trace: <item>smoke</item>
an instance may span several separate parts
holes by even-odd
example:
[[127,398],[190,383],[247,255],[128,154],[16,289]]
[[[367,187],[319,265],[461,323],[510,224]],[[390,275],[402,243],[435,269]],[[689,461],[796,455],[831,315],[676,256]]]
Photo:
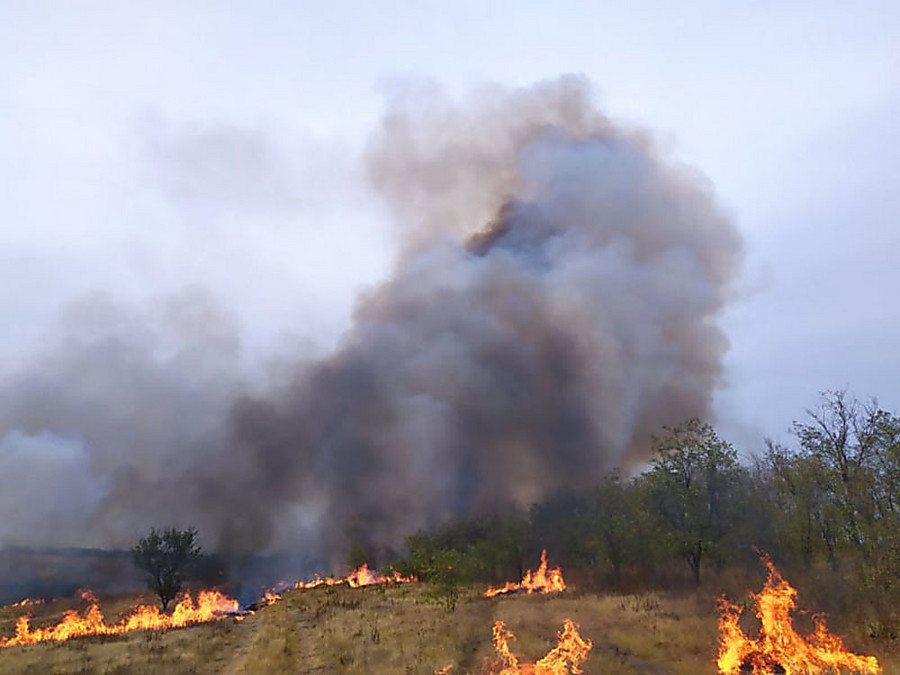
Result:
[[587,489],[609,469],[646,459],[649,434],[694,415],[707,418],[728,340],[714,321],[726,302],[741,253],[740,238],[711,196],[708,186],[694,172],[662,161],[646,137],[620,129],[593,109],[587,86],[574,78],[518,92],[483,91],[476,104],[457,107],[438,100],[400,97],[368,152],[372,180],[392,206],[407,244],[392,278],[360,299],[353,325],[332,357],[313,365],[276,396],[243,400],[235,409],[235,425],[243,450],[268,467],[267,492],[278,500],[307,502],[321,513],[316,540],[328,548],[345,546],[347,537],[384,544],[454,514],[478,513],[512,502],[528,503],[561,489]]
[[1,544],[36,545],[130,546],[141,533],[160,523],[220,528],[222,516],[209,507],[217,506],[214,495],[227,492],[229,466],[220,452],[226,440],[228,409],[244,386],[234,365],[239,345],[233,320],[201,289],[189,289],[174,297],[154,299],[141,308],[123,308],[106,294],[97,294],[69,304],[52,342],[37,359],[7,376],[0,391],[0,473],[4,478],[8,509]]
[[127,545],[152,525],[197,525],[213,546],[225,551],[298,550],[320,560],[337,559],[352,541],[396,547],[405,535],[457,515],[485,512],[512,503],[528,503],[558,491],[588,489],[610,468],[631,466],[647,458],[649,435],[693,415],[708,418],[728,342],[717,323],[741,260],[741,240],[700,175],[661,157],[646,134],[621,128],[595,109],[587,83],[572,77],[522,90],[484,89],[460,105],[430,90],[398,93],[365,156],[372,184],[394,213],[402,248],[391,278],[360,296],[351,326],[331,355],[311,363],[300,358],[268,386],[251,390],[238,367],[239,333],[222,308],[198,291],[165,303],[155,316],[126,312],[96,298],[73,311],[81,327],[68,327],[54,352],[12,377],[1,391],[0,445],[57,433],[87,457],[88,477],[104,492],[84,498],[48,473],[46,489],[80,501],[65,507],[80,511],[91,544]]

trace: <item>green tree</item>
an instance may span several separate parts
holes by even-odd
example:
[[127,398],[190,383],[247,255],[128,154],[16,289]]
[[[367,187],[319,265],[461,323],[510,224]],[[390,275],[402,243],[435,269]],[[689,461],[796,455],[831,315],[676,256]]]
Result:
[[425,593],[426,597],[442,605],[450,612],[456,611],[460,596],[460,587],[465,575],[466,560],[463,554],[452,549],[442,549],[434,553],[428,565],[426,578],[429,588]]
[[646,507],[644,481],[638,479],[629,483],[623,483],[617,471],[606,476],[594,491],[594,510],[591,526],[587,528],[595,554],[593,562],[598,569],[611,572],[611,582],[618,586],[622,586],[627,571],[638,571],[646,576],[659,553],[653,545],[655,538],[653,530],[654,526]]
[[824,550],[832,567],[837,565],[838,541],[841,528],[839,513],[833,498],[834,485],[830,473],[820,459],[814,456],[793,454],[782,446],[768,440],[766,459],[771,469],[778,517],[781,522],[783,544],[787,549],[798,552],[807,567],[811,566],[818,552]]
[[[553,559],[567,566],[590,564],[596,555],[596,547],[589,534],[589,530],[594,523],[596,506],[590,494],[579,494],[575,492],[562,491],[548,499],[532,506],[530,514],[532,545],[531,560],[535,557],[540,550],[547,549]],[[518,570],[520,579],[524,570]]]
[[182,530],[174,528],[159,530],[153,528],[148,536],[141,539],[131,551],[133,563],[146,574],[148,587],[152,591],[159,597],[163,612],[167,610],[169,604],[181,590],[191,568],[201,557],[201,550],[196,541],[197,531],[193,528]]
[[359,541],[353,543],[350,551],[347,557],[347,563],[351,570],[355,570],[368,563],[369,557],[366,551]]
[[808,410],[805,420],[793,423],[791,431],[798,441],[799,448],[792,450],[770,444],[768,458],[776,478],[780,507],[787,516],[788,529],[785,533],[788,543],[800,548],[809,563],[818,551],[823,549],[834,571],[841,574],[842,584],[854,583],[853,593],[858,605],[868,607],[873,634],[900,635],[900,612],[896,609],[900,600],[900,433],[900,418],[880,408],[875,400],[862,401],[843,390],[822,392],[816,407]]
[[[817,408],[807,411],[807,421],[794,423],[792,431],[799,441],[800,449],[795,460],[817,464],[823,508],[833,515],[834,548],[843,550],[845,559],[855,566],[860,579],[867,586],[883,592],[894,586],[900,592],[896,580],[900,574],[900,503],[900,419],[879,407],[875,399],[863,403],[843,390],[823,392]],[[829,546],[829,555],[834,562],[836,553]]]
[[649,502],[675,554],[684,559],[689,566],[695,583],[699,586],[701,579],[701,564],[708,555],[722,556],[721,544],[734,512],[730,490],[742,474],[736,452],[730,444],[720,439],[712,427],[695,418],[676,427],[664,429],[665,434],[652,440],[655,453],[651,468],[646,477]]

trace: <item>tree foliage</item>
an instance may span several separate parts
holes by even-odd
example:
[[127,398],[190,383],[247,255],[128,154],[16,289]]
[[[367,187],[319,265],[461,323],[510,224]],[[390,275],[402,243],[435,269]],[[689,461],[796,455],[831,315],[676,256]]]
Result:
[[694,418],[677,427],[665,429],[663,435],[654,439],[653,445],[656,454],[647,477],[649,504],[658,519],[661,530],[672,550],[688,564],[697,585],[701,583],[701,564],[708,555],[722,556],[721,544],[729,527],[729,516],[733,508],[734,489],[741,476],[736,452],[730,444],[720,439],[712,427]]
[[131,550],[133,563],[146,574],[148,587],[152,591],[159,597],[162,609],[166,611],[170,603],[182,589],[193,565],[197,563],[201,556],[201,550],[196,540],[198,532],[193,528],[181,530],[174,528],[159,530],[153,528],[148,536],[144,537]]
[[[695,419],[662,431],[653,441],[648,468],[629,478],[612,471],[591,492],[562,491],[529,508],[458,521],[407,539],[408,557],[397,566],[432,583],[435,589],[448,588],[466,578],[494,584],[521,578],[524,570],[535,567],[542,549],[580,585],[593,584],[602,589],[670,588],[675,585],[718,584],[759,570],[756,550],[764,550],[780,565],[821,586],[821,601],[835,612],[852,606],[874,635],[900,636],[900,483],[900,418],[870,401],[863,402],[842,391],[823,392],[816,406],[792,426],[792,443],[767,441],[764,448],[745,448],[742,456],[708,424]],[[451,568],[456,576],[452,584],[441,574]]]

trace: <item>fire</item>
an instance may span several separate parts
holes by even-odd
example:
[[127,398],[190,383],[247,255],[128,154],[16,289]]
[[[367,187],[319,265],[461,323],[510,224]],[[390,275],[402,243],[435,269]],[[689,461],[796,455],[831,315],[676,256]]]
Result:
[[170,615],[162,613],[157,606],[141,605],[135,608],[130,615],[118,623],[107,624],[96,598],[90,591],[84,591],[81,597],[91,605],[82,616],[73,610],[66,611],[61,621],[55,625],[44,628],[31,628],[29,616],[21,616],[17,623],[15,636],[8,638],[0,638],[0,648],[50,641],[63,641],[79,637],[94,635],[112,635],[138,630],[161,630],[214,621],[238,609],[237,601],[217,591],[201,591],[195,603],[191,595],[187,592]]
[[541,563],[536,573],[528,570],[520,583],[508,582],[500,588],[489,587],[482,596],[489,598],[502,594],[506,594],[524,590],[527,593],[536,593],[546,594],[565,591],[566,587],[560,567],[548,569],[546,550],[542,550]]
[[520,664],[517,657],[510,651],[509,642],[516,639],[513,633],[507,629],[502,621],[496,621],[493,627],[493,644],[499,656],[502,668],[497,675],[557,675],[578,674],[582,672],[579,666],[587,657],[593,646],[592,641],[581,637],[576,624],[571,619],[566,619],[562,628],[558,633],[558,644],[542,658],[534,664]]
[[769,571],[767,580],[760,594],[751,594],[757,605],[756,615],[762,624],[759,637],[755,639],[745,636],[738,624],[742,609],[721,597],[719,623],[720,643],[717,664],[720,675],[734,675],[751,670],[754,675],[772,672],[779,666],[786,675],[816,675],[841,672],[845,669],[858,674],[875,675],[881,672],[877,659],[871,656],[860,656],[846,650],[840,638],[829,633],[821,616],[814,616],[815,631],[807,640],[795,632],[790,614],[795,608],[796,591],[779,573],[769,559],[762,558]]
[[408,583],[414,583],[419,580],[413,576],[405,577],[395,571],[389,575],[381,575],[368,569],[368,565],[365,563],[345,577],[339,578],[327,577],[323,578],[318,576],[309,581],[297,581],[293,588],[301,590],[310,589],[325,585],[329,586],[345,584],[352,588],[373,585],[391,583],[395,584]]
[[271,588],[266,588],[260,599],[241,614],[235,616],[235,620],[242,621],[246,615],[255,613],[256,609],[273,605],[281,599],[284,592],[290,590],[307,590],[316,588],[320,586],[332,586],[346,584],[352,588],[382,584],[388,584],[413,583],[419,581],[415,576],[404,577],[395,571],[389,575],[382,575],[369,570],[367,563],[358,568],[345,577],[340,578],[316,576],[308,581],[298,580],[292,585],[283,581]]
[[331,586],[341,584],[345,582],[345,579],[328,577],[323,578],[316,575],[311,581],[304,581],[300,580],[295,583],[294,589],[301,590],[306,590],[316,588],[320,586]]
[[374,585],[380,583],[382,579],[387,580],[368,569],[368,566],[365,562],[362,566],[352,572],[347,578],[347,583],[351,588],[355,588],[363,586]]
[[262,597],[258,603],[262,606],[270,606],[282,598],[281,594],[272,592],[271,590],[267,590]]
[[48,601],[44,599],[35,599],[25,598],[17,602],[11,604],[6,607],[13,608],[29,606],[37,605],[46,603]]

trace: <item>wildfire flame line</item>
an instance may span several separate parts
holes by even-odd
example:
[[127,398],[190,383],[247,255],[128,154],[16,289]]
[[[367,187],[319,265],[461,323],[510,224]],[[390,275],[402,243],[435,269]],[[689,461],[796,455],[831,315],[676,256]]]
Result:
[[293,589],[302,590],[316,588],[320,586],[331,586],[345,584],[352,588],[389,583],[414,583],[419,580],[413,576],[405,577],[395,571],[389,575],[381,575],[370,570],[365,563],[344,578],[322,577],[317,576],[308,581],[298,581],[294,584]]
[[580,665],[587,657],[593,645],[591,640],[582,638],[575,623],[567,618],[558,634],[558,644],[542,658],[534,664],[520,664],[517,657],[510,651],[509,642],[516,640],[514,634],[506,628],[504,622],[499,620],[494,623],[492,641],[501,661],[502,670],[498,671],[498,675],[564,675],[581,673]]
[[395,571],[389,575],[381,575],[369,570],[368,565],[364,564],[343,578],[323,577],[317,576],[308,581],[299,580],[293,584],[283,581],[270,588],[265,589],[259,600],[243,613],[234,617],[239,621],[254,613],[256,609],[273,605],[281,599],[284,592],[291,590],[307,590],[316,588],[320,586],[332,586],[346,584],[352,588],[356,588],[370,585],[412,583],[418,582],[417,578],[413,576],[404,577]]
[[61,621],[55,625],[44,628],[30,628],[30,616],[21,616],[17,623],[15,636],[8,638],[0,638],[0,648],[51,641],[65,641],[73,638],[96,635],[111,635],[140,630],[157,630],[175,628],[217,620],[238,609],[237,601],[217,591],[208,590],[199,592],[196,604],[188,592],[175,607],[171,615],[162,613],[157,606],[141,605],[135,608],[130,615],[117,623],[107,624],[95,596],[89,591],[82,593],[82,598],[91,604],[83,616],[74,610],[66,610]]
[[720,675],[736,675],[749,668],[756,675],[772,672],[779,665],[787,675],[816,675],[841,672],[845,669],[861,675],[876,675],[882,672],[876,657],[856,655],[846,650],[840,638],[829,633],[821,615],[813,616],[816,631],[806,640],[794,630],[790,613],[795,609],[797,592],[780,574],[768,558],[762,557],[768,569],[767,581],[759,594],[751,594],[757,605],[756,615],[761,623],[759,637],[755,639],[745,636],[738,624],[742,611],[740,607],[720,598],[719,636],[720,640],[717,664]]
[[45,599],[36,599],[24,598],[24,599],[6,606],[6,608],[14,608],[37,605],[46,603],[48,601]]
[[536,572],[528,570],[520,583],[508,582],[502,587],[498,588],[491,586],[483,593],[483,597],[490,598],[498,595],[524,591],[528,593],[537,593],[546,594],[565,591],[566,587],[560,567],[548,569],[546,550],[542,550],[541,563]]

